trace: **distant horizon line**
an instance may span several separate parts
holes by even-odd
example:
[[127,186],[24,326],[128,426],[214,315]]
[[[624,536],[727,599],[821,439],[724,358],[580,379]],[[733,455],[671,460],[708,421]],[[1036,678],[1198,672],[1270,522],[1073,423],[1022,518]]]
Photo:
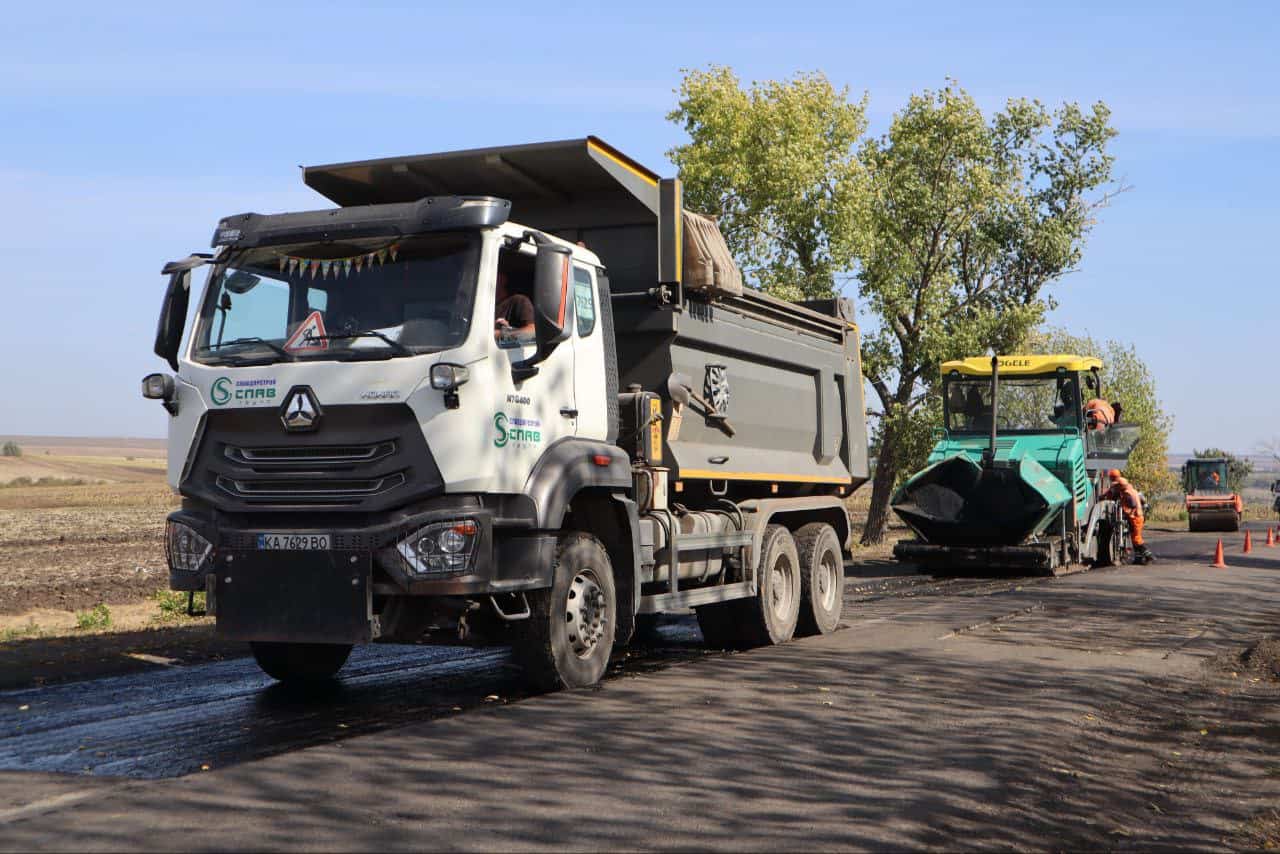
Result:
[[[13,441],[38,441],[42,439],[73,440],[84,442],[98,441],[103,442],[153,442],[164,443],[168,440],[162,436],[142,436],[94,435],[51,433],[30,434],[0,434],[0,442]],[[1255,452],[1229,452],[1248,459],[1271,459],[1270,454]],[[1190,451],[1171,451],[1166,454],[1166,458],[1177,457],[1191,457],[1195,455]]]

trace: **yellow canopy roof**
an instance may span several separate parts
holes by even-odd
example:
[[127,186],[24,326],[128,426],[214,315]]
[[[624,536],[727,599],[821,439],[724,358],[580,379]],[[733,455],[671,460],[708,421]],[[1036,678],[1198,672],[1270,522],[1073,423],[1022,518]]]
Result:
[[[1064,354],[1053,355],[1003,355],[998,357],[1000,375],[1027,375],[1052,373],[1060,369],[1073,372],[1090,370],[1102,367],[1102,360],[1092,357]],[[945,376],[954,371],[966,375],[990,376],[991,372],[991,356],[980,356],[944,362],[941,366],[941,373]]]

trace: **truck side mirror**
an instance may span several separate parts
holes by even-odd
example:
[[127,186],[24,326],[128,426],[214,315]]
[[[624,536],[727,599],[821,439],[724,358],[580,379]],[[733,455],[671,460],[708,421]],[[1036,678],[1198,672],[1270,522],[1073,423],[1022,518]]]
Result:
[[167,361],[174,371],[178,370],[177,354],[185,325],[188,307],[190,289],[191,271],[187,269],[172,272],[160,312],[154,344],[154,353]]
[[537,374],[537,365],[548,357],[560,343],[568,338],[570,332],[569,313],[571,250],[554,243],[543,235],[534,235],[537,248],[535,259],[534,292],[533,299],[536,352],[529,357],[513,365],[513,376],[518,382]]
[[174,371],[179,370],[177,355],[185,325],[190,294],[191,272],[196,268],[213,262],[213,256],[205,253],[194,253],[182,260],[165,263],[161,274],[170,276],[169,282],[159,316],[154,346],[154,353],[167,361]]

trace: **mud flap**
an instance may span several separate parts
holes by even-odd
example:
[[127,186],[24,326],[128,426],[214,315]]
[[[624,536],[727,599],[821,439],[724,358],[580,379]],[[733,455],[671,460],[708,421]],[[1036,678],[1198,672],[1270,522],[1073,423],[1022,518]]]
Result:
[[371,615],[371,554],[339,551],[239,551],[219,555],[216,585],[216,627],[219,637],[240,640],[323,643],[366,643],[372,640]]

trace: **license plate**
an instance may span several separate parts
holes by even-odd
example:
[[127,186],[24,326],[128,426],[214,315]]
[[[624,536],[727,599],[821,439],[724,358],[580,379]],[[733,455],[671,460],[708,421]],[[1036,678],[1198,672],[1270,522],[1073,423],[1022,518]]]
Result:
[[259,533],[257,537],[257,550],[266,550],[309,551],[329,550],[331,546],[331,536],[327,534],[269,533]]

